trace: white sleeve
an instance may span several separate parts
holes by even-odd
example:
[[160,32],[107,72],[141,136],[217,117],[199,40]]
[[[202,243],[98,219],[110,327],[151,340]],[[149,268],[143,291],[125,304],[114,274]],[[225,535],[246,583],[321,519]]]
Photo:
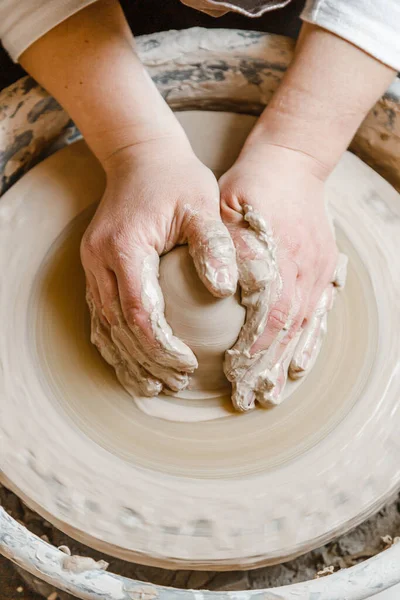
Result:
[[16,63],[20,55],[34,42],[57,25],[75,13],[97,0],[0,0],[0,38],[3,46]]
[[400,71],[400,0],[307,0],[306,4],[301,16],[304,21],[315,24],[347,40],[385,64]]

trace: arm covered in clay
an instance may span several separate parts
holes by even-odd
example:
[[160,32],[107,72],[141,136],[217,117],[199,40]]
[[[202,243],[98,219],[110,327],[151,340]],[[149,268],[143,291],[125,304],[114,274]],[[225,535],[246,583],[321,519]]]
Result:
[[197,367],[196,357],[186,345],[174,336],[164,317],[164,302],[158,280],[159,255],[171,249],[177,244],[187,243],[201,280],[214,295],[221,297],[232,294],[236,289],[237,271],[232,241],[220,217],[218,184],[213,175],[195,156],[182,128],[156,89],[135,53],[134,41],[119,4],[113,0],[101,0],[76,13],[33,43],[20,57],[21,65],[63,105],[78,126],[106,172],[106,190],[82,242],[81,255],[87,279],[87,296],[92,315],[92,339],[108,362],[113,365],[125,386],[143,395],[155,395],[165,388],[177,391],[187,386],[189,373]]
[[236,163],[220,181],[222,215],[236,246],[243,305],[247,306],[247,319],[237,343],[227,354],[225,364],[226,373],[234,388],[233,402],[241,411],[251,408],[256,400],[263,404],[279,403],[288,371],[297,378],[312,364],[319,346],[317,333],[325,331],[326,311],[331,307],[334,293],[332,285],[343,285],[344,262],[339,259],[332,227],[324,203],[324,184],[365,116],[393,80],[395,71],[354,45],[319,27],[305,23],[300,36],[293,61],[275,95],[250,134]]

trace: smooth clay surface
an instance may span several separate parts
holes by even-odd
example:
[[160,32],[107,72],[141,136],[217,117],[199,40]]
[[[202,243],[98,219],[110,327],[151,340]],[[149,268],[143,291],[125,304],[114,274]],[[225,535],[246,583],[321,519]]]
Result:
[[[219,570],[273,563],[321,545],[376,511],[400,482],[398,376],[400,305],[400,274],[397,245],[400,232],[400,206],[398,194],[386,182],[352,155],[345,156],[328,183],[327,196],[335,220],[340,250],[350,257],[348,283],[329,318],[329,333],[313,371],[281,406],[244,415],[229,411],[221,418],[170,420],[155,416],[131,400],[89,341],[89,319],[84,297],[84,279],[79,259],[79,241],[105,185],[102,171],[81,141],[40,163],[5,194],[0,203],[0,318],[5,327],[0,346],[2,373],[0,381],[0,468],[2,480],[62,530],[93,547],[133,561],[161,566]],[[182,113],[180,117],[200,158],[219,175],[231,164],[254,120],[248,116],[223,113]],[[164,292],[172,298],[190,284],[191,268],[183,249],[178,251],[174,260],[182,263],[173,279],[160,272]],[[164,398],[177,409],[203,400],[198,398]],[[166,309],[178,336],[182,313],[173,315],[178,299]],[[204,310],[218,310],[210,299],[204,299]],[[190,343],[195,346],[199,329],[196,323]],[[209,389],[221,384],[217,370]],[[232,340],[236,337],[243,314],[239,315]],[[215,345],[215,360],[221,356],[221,346]]]
[[224,352],[234,344],[244,321],[245,311],[239,302],[238,295],[222,299],[215,299],[199,279],[186,246],[175,249],[163,257],[160,264],[160,284],[166,304],[166,317],[176,336],[183,340],[195,353],[199,366],[191,378],[187,389],[168,396],[164,394],[153,398],[135,398],[136,404],[141,410],[149,415],[178,422],[187,421],[202,421],[225,417],[232,414],[233,410],[230,399],[230,385],[223,373]]

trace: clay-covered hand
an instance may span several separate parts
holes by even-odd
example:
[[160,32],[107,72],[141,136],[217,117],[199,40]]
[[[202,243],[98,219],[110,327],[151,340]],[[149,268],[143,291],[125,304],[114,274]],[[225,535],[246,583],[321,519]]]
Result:
[[164,301],[158,280],[159,256],[179,244],[187,244],[200,278],[211,293],[218,297],[230,296],[237,288],[237,271],[234,247],[227,229],[220,219],[219,190],[215,176],[195,156],[187,141],[178,136],[146,142],[120,152],[108,161],[106,190],[95,215],[82,241],[81,256],[87,279],[87,297],[92,317],[92,339],[104,357],[116,370],[124,386],[144,395],[151,396],[157,394],[164,388],[175,391],[183,389],[188,385],[188,375],[197,367],[197,360],[190,348],[174,336],[164,316]]
[[323,167],[310,157],[287,149],[265,144],[245,146],[236,164],[220,179],[222,217],[230,232],[236,248],[242,303],[247,309],[246,321],[234,347],[226,352],[225,372],[233,387],[232,401],[236,409],[243,411],[251,409],[257,400],[263,406],[280,403],[288,374],[293,378],[299,378],[312,365],[319,350],[321,337],[326,329],[326,315],[332,306],[337,286],[345,285],[346,257],[339,258],[332,226],[326,211],[323,197],[325,174]]

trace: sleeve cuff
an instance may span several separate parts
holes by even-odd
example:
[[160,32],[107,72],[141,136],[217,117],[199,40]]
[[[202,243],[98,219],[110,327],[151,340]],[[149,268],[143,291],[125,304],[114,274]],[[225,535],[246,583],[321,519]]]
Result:
[[385,2],[376,2],[368,0],[307,0],[305,7],[301,15],[302,20],[319,26],[345,39],[374,57],[381,62],[398,71],[400,70],[400,3],[396,0],[385,0]]
[[97,0],[30,0],[27,2],[24,0],[12,0],[12,2],[4,2],[8,7],[7,11],[4,10],[3,22],[0,26],[0,31],[3,45],[6,50],[14,62],[18,62],[20,55],[32,44],[56,26],[71,16]]

